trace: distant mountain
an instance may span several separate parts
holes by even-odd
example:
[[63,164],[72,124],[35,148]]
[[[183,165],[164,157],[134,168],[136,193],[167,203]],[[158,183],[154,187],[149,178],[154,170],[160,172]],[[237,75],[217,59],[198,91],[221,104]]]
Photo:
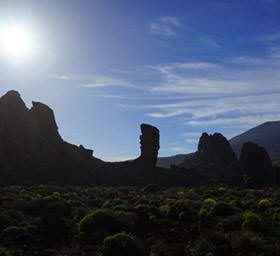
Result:
[[157,162],[157,166],[159,167],[168,168],[171,166],[169,165],[178,165],[182,163],[185,159],[187,155],[188,154],[179,154],[177,155],[176,155],[168,157],[159,157]]
[[[268,151],[269,155],[272,160],[273,164],[280,165],[280,121],[271,121],[262,124],[251,129],[241,134],[236,136],[229,140],[230,143],[235,153],[239,155],[241,151],[242,145],[246,142],[250,141],[255,143],[263,147]],[[157,165],[161,167],[169,168],[171,164],[179,165],[184,161],[185,157],[189,156],[191,154],[179,154],[181,155],[176,155],[168,157],[162,157],[158,158]]]
[[274,164],[280,165],[280,121],[270,121],[272,122],[267,122],[253,128],[245,132],[230,139],[230,143],[233,149],[236,153],[238,155],[240,154],[242,146],[244,143],[250,141],[255,143],[265,148],[268,152]]

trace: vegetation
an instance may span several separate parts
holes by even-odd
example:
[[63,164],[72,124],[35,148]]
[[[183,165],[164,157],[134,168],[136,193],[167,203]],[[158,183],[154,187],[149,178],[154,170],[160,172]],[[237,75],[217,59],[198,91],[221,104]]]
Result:
[[0,204],[0,243],[3,247],[0,251],[0,256],[17,255],[47,255],[66,255],[70,256],[83,255],[123,256],[128,255],[171,256],[184,255],[188,256],[251,255],[280,255],[280,189],[276,188],[267,190],[245,189],[236,188],[223,185],[191,188],[187,187],[165,188],[154,185],[148,185],[144,187],[107,187],[89,186],[85,187],[59,186],[52,184],[27,187],[15,186],[0,187],[1,206]]

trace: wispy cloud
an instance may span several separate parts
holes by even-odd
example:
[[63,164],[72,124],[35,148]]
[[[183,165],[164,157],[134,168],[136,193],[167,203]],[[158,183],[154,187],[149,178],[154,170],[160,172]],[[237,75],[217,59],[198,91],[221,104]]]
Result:
[[280,40],[280,33],[272,33],[274,34],[267,35],[262,38],[267,41],[271,41]]
[[112,157],[108,156],[109,157],[103,157],[102,160],[112,162],[118,162],[132,160],[137,158],[137,156],[119,156],[115,157],[117,156]]
[[193,151],[185,147],[176,146],[174,147],[169,147],[160,149],[161,152],[182,153],[189,153]]
[[201,136],[201,133],[197,132],[188,132],[183,134],[184,137],[188,137],[197,138]]
[[106,87],[110,86],[123,87],[138,88],[137,86],[130,82],[125,80],[109,76],[93,75],[51,75],[50,78],[68,81],[73,81],[78,82],[80,87],[89,88]]
[[[243,94],[258,93],[263,93],[268,91],[268,88],[263,86],[263,84],[269,84],[269,90],[272,91],[279,90],[279,68],[278,64],[279,62],[272,59],[263,60],[264,65],[258,68],[246,69],[241,68],[237,63],[235,67],[229,67],[226,62],[223,66],[211,63],[187,63],[163,65],[155,66],[154,69],[158,71],[162,82],[151,89],[153,92],[172,93],[194,95],[211,95],[215,96]],[[246,61],[242,58],[237,61]],[[189,67],[183,70],[182,67]],[[258,63],[262,63],[259,59]]]
[[187,125],[196,126],[210,126],[217,125],[221,127],[234,126],[236,126],[241,127],[239,126],[249,127],[260,124],[267,121],[276,120],[280,120],[280,114],[276,113],[274,114],[253,115],[242,116],[233,118],[219,118],[207,120],[195,120],[186,122]]
[[193,144],[197,145],[198,141],[198,138],[187,138],[186,141],[188,144]]
[[170,36],[175,36],[177,35],[176,30],[176,28],[180,27],[181,25],[180,19],[177,17],[161,17],[154,20],[154,21],[150,23],[150,33],[155,35]]
[[231,62],[237,64],[251,64],[260,65],[265,63],[265,60],[260,58],[256,58],[240,57],[236,57],[238,58],[233,58],[229,60]]

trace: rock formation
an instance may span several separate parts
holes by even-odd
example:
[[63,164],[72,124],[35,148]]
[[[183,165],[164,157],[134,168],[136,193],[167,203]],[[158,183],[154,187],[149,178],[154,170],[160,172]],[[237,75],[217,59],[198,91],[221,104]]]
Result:
[[226,166],[235,161],[237,161],[237,158],[230,145],[227,139],[223,135],[219,133],[215,133],[212,135],[208,135],[207,133],[203,133],[199,141],[197,150],[191,157],[191,159],[186,159],[182,166],[186,167],[194,164],[199,165],[209,165],[209,164],[222,166]]
[[35,184],[51,181],[68,184],[75,183],[80,184],[93,181],[94,176],[93,172],[101,165],[102,161],[91,156],[92,151],[88,150],[81,146],[79,147],[70,144],[64,141],[59,134],[53,111],[47,105],[37,102],[32,102],[33,105],[31,109],[27,108],[21,98],[19,93],[15,91],[10,91],[0,98],[0,183]]
[[262,147],[261,147],[254,143],[250,142],[247,142],[243,144],[240,157],[240,162],[243,174],[248,177],[248,186],[256,188],[261,187],[266,187],[273,186],[274,182],[274,178],[272,163],[266,150]]
[[141,153],[140,157],[136,161],[141,162],[152,167],[155,167],[156,165],[157,160],[158,152],[160,148],[159,137],[159,131],[156,127],[146,124],[141,124],[141,133],[140,137]]

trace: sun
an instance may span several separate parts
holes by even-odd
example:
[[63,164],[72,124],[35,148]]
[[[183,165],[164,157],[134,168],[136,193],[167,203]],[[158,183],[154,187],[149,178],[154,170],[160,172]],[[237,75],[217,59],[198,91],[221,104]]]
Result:
[[32,56],[34,52],[35,43],[33,37],[32,33],[27,29],[19,26],[13,26],[1,29],[0,34],[0,42],[1,52],[8,56],[8,57],[12,58],[16,60],[23,60],[28,58]]

